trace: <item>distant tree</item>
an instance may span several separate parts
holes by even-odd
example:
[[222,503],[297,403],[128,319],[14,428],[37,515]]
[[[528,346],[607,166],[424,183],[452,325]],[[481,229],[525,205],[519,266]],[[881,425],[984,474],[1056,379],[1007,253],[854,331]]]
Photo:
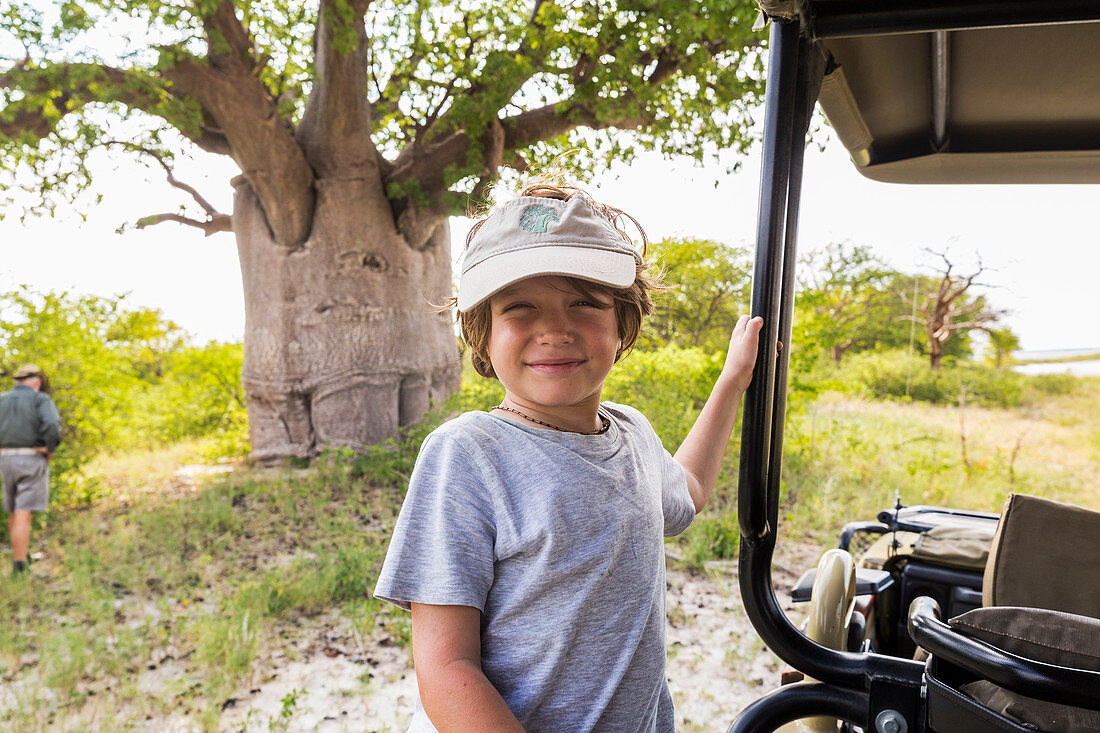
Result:
[[954,265],[945,252],[926,250],[941,260],[934,287],[924,290],[913,304],[911,295],[902,296],[914,307],[915,315],[906,315],[924,327],[927,342],[929,359],[932,370],[940,368],[944,354],[944,346],[954,335],[984,328],[998,320],[1004,312],[992,308],[984,295],[974,296],[968,292],[971,287],[983,285],[976,280],[985,271],[980,260],[975,271],[967,275],[957,275],[953,273]]
[[[640,148],[701,158],[715,149],[745,151],[752,139],[750,110],[762,91],[761,36],[751,30],[758,9],[751,0],[558,2],[551,0],[269,0],[63,0],[53,4],[17,1],[0,6],[0,42],[19,51],[0,62],[0,173],[11,173],[0,185],[23,187],[33,212],[67,205],[91,184],[90,157],[104,147],[149,160],[163,169],[191,208],[141,217],[138,226],[176,221],[208,234],[232,230],[240,257],[246,312],[244,379],[255,459],[313,456],[327,444],[357,447],[385,438],[420,418],[432,401],[455,389],[459,372],[452,325],[426,304],[442,301],[452,287],[448,217],[479,201],[504,170],[544,166],[566,148],[586,149],[568,163],[579,172],[631,158]],[[232,213],[217,211],[198,191],[171,175],[174,158],[199,151],[232,158],[239,166]]]
[[651,260],[663,271],[671,290],[657,295],[655,312],[643,333],[642,348],[658,343],[697,347],[710,351],[720,350],[728,346],[731,330],[739,315],[747,312],[751,288],[752,259],[748,249],[709,240],[673,238],[650,244]]
[[1003,367],[1013,352],[1020,348],[1020,338],[1009,327],[997,329],[989,328],[985,329],[989,338],[992,360],[997,368]]
[[835,363],[840,363],[848,352],[903,345],[905,336],[900,326],[899,297],[894,289],[899,275],[872,253],[869,247],[842,241],[808,253],[801,259],[795,323],[798,335],[795,346],[827,353]]

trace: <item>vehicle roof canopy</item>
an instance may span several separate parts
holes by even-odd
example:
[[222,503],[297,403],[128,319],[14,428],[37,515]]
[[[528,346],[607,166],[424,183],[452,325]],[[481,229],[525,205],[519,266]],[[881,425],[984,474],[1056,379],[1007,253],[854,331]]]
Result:
[[[1100,2],[949,0],[760,0],[766,15],[799,19],[804,33],[825,58],[825,75],[817,101],[862,174],[874,180],[908,183],[1100,183],[1100,8]],[[1039,21],[1040,25],[1014,25]]]

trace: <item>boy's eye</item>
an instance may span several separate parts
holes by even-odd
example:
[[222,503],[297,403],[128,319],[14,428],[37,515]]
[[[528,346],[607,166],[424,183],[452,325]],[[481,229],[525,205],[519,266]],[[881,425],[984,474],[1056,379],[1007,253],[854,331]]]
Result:
[[505,313],[511,311],[530,307],[529,304],[522,302],[516,302],[505,305],[501,312]]
[[608,307],[607,305],[598,301],[592,300],[586,300],[582,299],[575,302],[574,305],[581,307],[588,307],[600,309],[604,309]]

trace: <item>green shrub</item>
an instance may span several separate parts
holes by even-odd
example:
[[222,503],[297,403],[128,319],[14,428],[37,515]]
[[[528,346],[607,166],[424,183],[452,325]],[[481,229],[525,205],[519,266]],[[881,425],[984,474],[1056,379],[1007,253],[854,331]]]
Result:
[[966,362],[945,363],[939,370],[932,370],[926,361],[915,357],[909,359],[903,351],[869,352],[852,355],[836,374],[837,384],[843,389],[874,399],[906,399],[937,404],[958,404],[965,389],[965,403],[992,407],[1013,407],[1023,403],[1025,377],[1014,372],[981,364]]
[[740,538],[738,516],[733,512],[728,512],[722,515],[698,517],[685,534],[687,545],[687,560],[699,568],[708,560],[719,559],[737,559],[739,552],[739,542]]
[[466,367],[463,372],[462,382],[460,390],[450,398],[445,407],[443,413],[459,413],[476,410],[487,410],[500,403],[504,395],[504,388],[499,381],[482,377],[476,374],[471,367]]
[[62,420],[63,442],[51,466],[53,502],[60,506],[87,504],[102,496],[105,487],[82,475],[82,467],[97,453],[150,448],[190,438],[226,435],[214,451],[223,456],[240,455],[246,419],[240,376],[243,353],[241,344],[188,345],[186,335],[156,309],[130,308],[123,297],[104,298],[56,293],[39,293],[24,287],[0,294],[0,377],[8,377],[21,362],[35,362],[45,370]]
[[699,349],[666,346],[650,351],[635,351],[614,367],[605,384],[603,396],[605,400],[627,404],[641,411],[649,420],[667,448],[674,452],[686,436],[711,391],[724,363],[724,353],[708,354]]
[[1046,374],[1034,375],[1027,378],[1027,387],[1043,395],[1066,395],[1074,392],[1081,386],[1081,377],[1066,373]]

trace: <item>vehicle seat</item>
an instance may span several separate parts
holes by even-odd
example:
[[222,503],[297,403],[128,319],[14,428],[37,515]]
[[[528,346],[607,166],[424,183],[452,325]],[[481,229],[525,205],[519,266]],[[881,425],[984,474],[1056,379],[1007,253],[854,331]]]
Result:
[[983,579],[983,606],[1018,606],[1049,609],[1100,619],[1100,513],[1063,503],[1021,494],[1009,495],[1001,514]]
[[[992,545],[983,580],[983,607],[947,621],[954,630],[1020,656],[1060,666],[1100,671],[1100,513],[1049,500],[1019,494],[1010,496],[1004,507]],[[990,710],[1027,727],[1057,733],[1076,731],[1100,731],[1100,712],[1041,701],[1005,689],[985,680],[975,680],[959,686],[961,691]]]

